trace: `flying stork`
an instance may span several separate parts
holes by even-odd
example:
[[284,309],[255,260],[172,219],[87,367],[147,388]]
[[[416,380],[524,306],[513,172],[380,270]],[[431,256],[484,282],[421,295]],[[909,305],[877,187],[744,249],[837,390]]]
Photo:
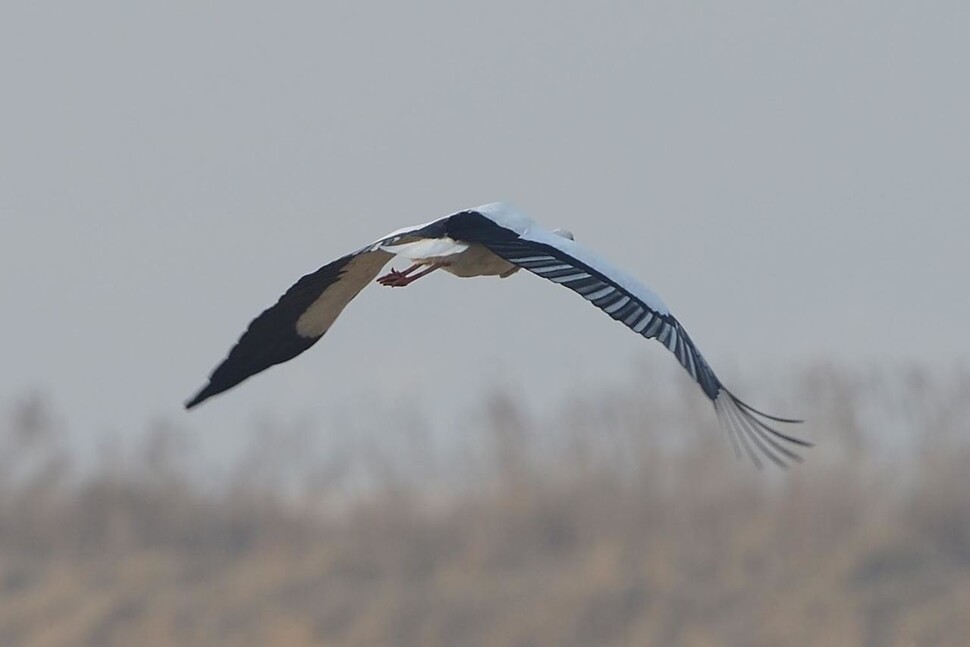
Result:
[[796,423],[801,421],[777,417],[756,410],[731,393],[717,377],[679,321],[671,314],[659,296],[632,277],[575,242],[571,233],[564,230],[547,231],[508,204],[490,203],[424,224],[397,230],[302,277],[273,305],[253,320],[224,360],[213,371],[207,384],[184,405],[188,409],[272,366],[290,360],[318,342],[349,302],[397,255],[413,262],[404,270],[393,269],[376,280],[387,287],[403,287],[439,269],[459,277],[494,276],[505,278],[523,269],[572,290],[640,336],[661,342],[674,356],[712,402],[721,425],[727,430],[735,451],[739,456],[742,448],[759,468],[758,452],[781,467],[802,459],[790,446],[811,447],[811,443],[782,432],[767,422]]

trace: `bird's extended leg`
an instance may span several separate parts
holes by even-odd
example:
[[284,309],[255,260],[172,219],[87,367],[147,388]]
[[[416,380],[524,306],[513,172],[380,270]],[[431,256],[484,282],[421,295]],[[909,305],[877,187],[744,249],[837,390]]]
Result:
[[395,287],[403,287],[432,272],[444,265],[440,263],[430,264],[427,268],[422,271],[412,275],[412,273],[422,265],[418,263],[416,263],[401,272],[393,269],[387,274],[378,278],[377,282],[384,286]]
[[415,263],[403,271],[399,271],[392,268],[389,273],[382,276],[377,279],[377,282],[383,285],[392,285],[397,281],[407,276],[422,266],[420,263]]

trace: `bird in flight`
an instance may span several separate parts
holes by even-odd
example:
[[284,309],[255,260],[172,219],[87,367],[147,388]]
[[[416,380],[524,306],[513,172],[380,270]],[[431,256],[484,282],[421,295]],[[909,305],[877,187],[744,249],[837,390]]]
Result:
[[399,229],[300,278],[278,301],[253,320],[225,359],[214,369],[207,384],[185,404],[187,410],[270,367],[294,358],[320,340],[350,301],[397,255],[413,261],[405,270],[392,270],[376,279],[380,285],[401,288],[439,269],[459,277],[494,276],[505,278],[522,269],[570,289],[637,334],[660,342],[673,354],[713,404],[717,416],[739,457],[743,451],[761,468],[759,453],[783,468],[791,461],[802,461],[792,446],[811,447],[811,443],[779,431],[773,423],[797,423],[801,421],[768,415],[746,404],[723,386],[681,324],[653,291],[574,241],[572,234],[564,230],[547,231],[506,203],[493,203],[458,212],[426,224]]

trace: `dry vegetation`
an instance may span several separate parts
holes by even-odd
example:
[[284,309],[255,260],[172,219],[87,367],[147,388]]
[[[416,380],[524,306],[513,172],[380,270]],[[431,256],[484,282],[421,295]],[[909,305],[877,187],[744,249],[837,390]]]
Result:
[[499,393],[461,434],[468,442],[446,447],[420,436],[420,423],[379,430],[363,451],[333,450],[318,460],[298,461],[307,433],[267,432],[226,478],[210,479],[192,464],[190,434],[158,427],[136,448],[108,444],[94,467],[78,467],[55,416],[40,399],[26,399],[8,413],[0,444],[0,645],[13,647],[202,645],[521,646],[689,645],[965,645],[970,634],[970,435],[970,375],[959,371],[943,375],[901,369],[860,374],[818,369],[785,384],[800,397],[798,407],[776,402],[775,410],[811,413],[812,424],[803,431],[821,445],[789,473],[761,472],[731,456],[728,442],[715,431],[712,412],[691,393],[645,400],[641,393],[587,395],[556,420],[539,420]]

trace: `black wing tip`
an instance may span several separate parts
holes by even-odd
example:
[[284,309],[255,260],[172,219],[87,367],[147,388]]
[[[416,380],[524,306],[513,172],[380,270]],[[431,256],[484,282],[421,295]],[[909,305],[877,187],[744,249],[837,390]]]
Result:
[[764,466],[758,454],[763,456],[782,469],[787,469],[791,463],[801,463],[805,460],[792,449],[781,443],[785,442],[803,448],[813,448],[814,443],[784,433],[759,418],[782,423],[799,424],[801,420],[777,417],[766,414],[746,404],[722,386],[722,392],[714,401],[715,409],[722,426],[727,430],[736,454],[740,457],[742,447],[759,471]]
[[216,369],[206,385],[188,400],[184,402],[184,409],[189,410],[197,406],[212,397],[223,393],[236,386],[250,377],[259,371],[245,373],[240,376],[234,375],[228,377],[221,375],[225,362]]
[[787,418],[775,416],[756,409],[738,398],[734,394],[729,392],[730,396],[739,407],[748,412],[762,418],[776,422],[788,424],[801,424],[805,421],[802,419]]
[[186,410],[190,410],[203,402],[213,395],[215,395],[212,389],[211,382],[188,400],[184,402],[184,407]]

